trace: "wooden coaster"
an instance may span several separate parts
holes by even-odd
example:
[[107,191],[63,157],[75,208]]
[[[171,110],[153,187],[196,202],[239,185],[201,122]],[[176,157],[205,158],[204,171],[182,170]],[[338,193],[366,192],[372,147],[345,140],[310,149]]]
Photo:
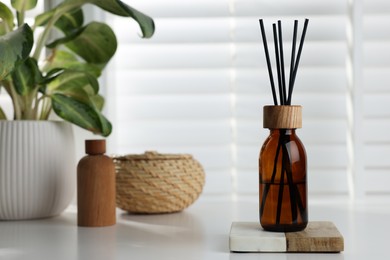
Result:
[[342,236],[335,225],[332,222],[320,221],[310,222],[305,230],[297,232],[291,232],[285,233],[264,231],[258,222],[233,222],[231,228],[229,239],[230,251],[237,252],[340,252],[344,250],[344,241]]

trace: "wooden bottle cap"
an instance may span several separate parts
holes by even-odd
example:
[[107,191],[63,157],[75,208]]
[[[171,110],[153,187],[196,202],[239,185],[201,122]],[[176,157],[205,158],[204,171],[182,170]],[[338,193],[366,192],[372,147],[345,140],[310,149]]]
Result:
[[302,127],[302,106],[264,106],[263,111],[263,127],[271,129],[293,129]]
[[106,143],[104,139],[99,139],[95,140],[85,140],[85,152],[90,155],[104,154],[106,151]]

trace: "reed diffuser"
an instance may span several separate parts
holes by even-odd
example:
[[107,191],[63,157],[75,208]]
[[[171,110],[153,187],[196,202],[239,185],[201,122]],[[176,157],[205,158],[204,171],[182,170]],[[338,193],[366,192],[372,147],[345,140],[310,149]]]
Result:
[[293,90],[308,24],[309,20],[305,20],[298,50],[296,55],[296,46],[298,26],[298,21],[294,20],[294,25],[288,83],[286,83],[282,32],[282,24],[280,20],[273,24],[273,35],[277,75],[279,98],[278,102],[264,25],[263,20],[259,19],[260,26],[271,87],[274,105],[264,107],[263,114],[263,127],[270,129],[270,134],[261,148],[259,162],[259,174],[260,188],[259,197],[261,226],[268,231],[284,232],[301,231],[307,226],[308,221],[307,198],[307,172],[306,153],[303,144],[295,133],[296,129],[302,127],[302,107],[291,105]]

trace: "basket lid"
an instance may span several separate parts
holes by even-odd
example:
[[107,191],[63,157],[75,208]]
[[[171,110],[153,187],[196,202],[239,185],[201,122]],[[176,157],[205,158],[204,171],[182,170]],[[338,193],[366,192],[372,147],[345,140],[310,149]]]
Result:
[[116,160],[169,160],[188,159],[193,159],[192,155],[188,154],[162,154],[155,151],[145,151],[145,153],[143,154],[130,154],[122,156],[114,156],[112,157]]

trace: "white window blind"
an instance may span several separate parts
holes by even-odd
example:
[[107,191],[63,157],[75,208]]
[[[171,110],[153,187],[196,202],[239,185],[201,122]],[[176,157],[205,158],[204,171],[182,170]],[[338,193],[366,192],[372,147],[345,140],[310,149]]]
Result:
[[389,192],[390,188],[387,184],[390,179],[390,162],[388,158],[390,157],[390,139],[388,133],[390,129],[390,41],[390,30],[387,29],[390,23],[390,2],[381,0],[375,0],[371,1],[365,0],[362,3],[362,13],[363,17],[362,28],[363,49],[362,60],[363,90],[363,106],[362,125],[364,130],[362,138],[365,162],[364,166],[365,178],[365,190],[368,194],[377,193]]
[[[284,30],[285,54],[290,55],[293,21],[298,18],[302,30],[304,17],[310,20],[294,91],[292,103],[304,106],[304,126],[297,133],[305,144],[308,156],[309,192],[314,193],[348,194],[353,186],[355,177],[350,166],[353,162],[353,150],[348,148],[348,139],[351,134],[349,123],[352,114],[348,111],[349,87],[348,73],[353,70],[347,61],[351,59],[351,51],[348,46],[349,10],[347,1],[331,0],[326,2],[305,0],[293,1],[218,0],[212,1],[125,1],[130,5],[152,16],[156,24],[156,32],[152,39],[147,40],[136,38],[137,26],[122,18],[107,16],[107,20],[114,28],[118,37],[119,49],[107,73],[108,112],[114,124],[114,131],[110,140],[111,150],[117,153],[141,153],[146,150],[155,150],[165,153],[192,153],[203,165],[206,172],[206,183],[204,195],[229,194],[237,195],[258,194],[258,157],[261,146],[268,134],[268,130],[262,128],[262,106],[273,103],[258,22],[259,17],[264,19],[269,40],[272,40],[272,23],[281,18]],[[269,45],[272,54],[272,41]]]

